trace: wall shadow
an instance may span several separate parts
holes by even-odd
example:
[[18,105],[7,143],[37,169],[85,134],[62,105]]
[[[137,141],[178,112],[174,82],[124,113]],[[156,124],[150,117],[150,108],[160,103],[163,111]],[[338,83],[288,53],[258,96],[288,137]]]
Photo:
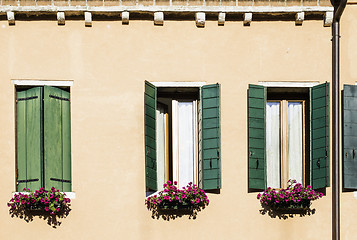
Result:
[[260,214],[264,215],[268,214],[267,215],[272,218],[276,218],[285,220],[289,218],[300,217],[309,216],[315,214],[316,210],[317,209],[311,209],[310,207],[306,208],[296,209],[276,209],[269,207],[263,207],[262,205],[262,209],[259,210]]
[[203,211],[201,210],[205,208],[204,206],[200,207],[193,207],[187,208],[171,209],[151,208],[147,208],[151,211],[152,211],[152,218],[155,219],[159,220],[160,218],[166,221],[175,220],[176,218],[180,218],[184,216],[188,216],[189,219],[196,219],[197,217],[198,212]]
[[54,228],[56,228],[61,225],[63,219],[67,217],[69,214],[71,210],[69,206],[63,206],[60,211],[53,215],[46,211],[42,209],[28,209],[24,207],[22,207],[15,209],[10,208],[9,213],[12,218],[16,217],[22,219],[28,223],[33,221],[34,217],[38,217],[43,220],[48,222],[47,223],[47,224]]

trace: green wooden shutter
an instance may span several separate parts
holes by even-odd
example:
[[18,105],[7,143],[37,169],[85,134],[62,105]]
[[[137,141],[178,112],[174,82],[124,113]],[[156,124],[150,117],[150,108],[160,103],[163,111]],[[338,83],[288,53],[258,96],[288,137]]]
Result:
[[54,187],[60,191],[69,192],[71,191],[71,137],[70,114],[70,93],[57,87],[44,86],[44,165],[45,187],[47,189]]
[[42,116],[42,87],[36,87],[22,91],[17,91],[16,108],[16,115],[17,123],[16,122],[17,137],[17,191],[21,191],[25,188],[28,188],[32,191],[41,188],[43,181],[42,169],[43,164],[43,160]]
[[202,105],[201,114],[201,137],[200,141],[201,149],[201,155],[202,153],[200,164],[201,174],[201,185],[202,189],[206,190],[221,189],[221,164],[220,149],[221,145],[220,132],[220,86],[218,83],[211,85],[206,85],[201,88],[201,107]]
[[157,183],[157,170],[156,147],[156,110],[157,94],[156,87],[149,82],[145,81],[144,107],[145,133],[145,160],[146,168],[145,166],[146,172],[146,188],[156,191],[158,190]]
[[248,98],[248,149],[249,169],[248,173],[249,183],[249,189],[255,189],[262,190],[266,188],[266,175],[265,171],[266,165],[265,161],[266,157],[265,132],[265,119],[266,97],[266,88],[262,86],[254,85],[249,85]]
[[343,124],[343,134],[344,132],[343,141],[343,145],[344,149],[343,154],[343,184],[344,188],[351,189],[357,189],[357,126],[357,86],[351,85],[344,85],[343,98],[343,115],[344,119]]
[[329,83],[325,83],[312,87],[310,90],[310,100],[311,108],[310,106],[311,130],[311,141],[310,145],[311,151],[310,161],[311,177],[311,184],[314,189],[322,188],[329,186],[329,133]]

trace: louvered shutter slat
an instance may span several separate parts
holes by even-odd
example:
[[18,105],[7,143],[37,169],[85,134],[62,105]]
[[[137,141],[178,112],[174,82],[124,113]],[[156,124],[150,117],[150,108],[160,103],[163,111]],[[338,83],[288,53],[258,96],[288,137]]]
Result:
[[156,106],[157,96],[156,87],[152,84],[146,81],[145,82],[144,107],[145,132],[145,159],[146,181],[146,188],[152,190],[157,191],[158,187],[157,186],[157,177],[156,142]]
[[44,162],[45,188],[49,189],[53,187],[62,191],[67,192],[71,192],[71,142],[70,111],[70,93],[62,89],[55,87],[44,86]]
[[343,114],[343,131],[344,135],[343,138],[344,142],[343,161],[343,180],[344,188],[349,189],[357,189],[357,86],[353,85],[344,85],[343,98],[343,107],[344,105]]
[[329,127],[329,83],[325,83],[312,87],[310,92],[311,110],[311,141],[310,145],[311,149],[310,163],[311,175],[311,184],[314,189],[322,188],[329,186],[330,177],[329,176]]
[[248,160],[249,158],[248,165],[249,169],[248,174],[248,178],[249,188],[252,189],[263,190],[266,186],[266,165],[265,161],[266,157],[265,148],[266,150],[265,141],[265,119],[266,97],[266,91],[265,87],[257,85],[249,85],[248,96]]
[[206,85],[201,88],[201,101],[200,136],[200,169],[201,173],[200,178],[201,187],[205,190],[221,189],[221,152],[220,113],[220,84],[213,84],[211,85]]
[[43,162],[42,133],[42,87],[36,87],[23,91],[18,91],[17,94],[17,158],[17,191],[21,191],[25,188],[28,188],[33,191],[41,187],[43,182],[42,171]]

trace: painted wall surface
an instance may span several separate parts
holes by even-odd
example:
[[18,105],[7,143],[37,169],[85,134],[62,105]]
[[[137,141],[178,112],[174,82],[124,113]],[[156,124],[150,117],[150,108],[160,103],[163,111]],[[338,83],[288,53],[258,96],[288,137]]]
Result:
[[[15,26],[9,26],[6,21],[0,21],[0,154],[1,158],[0,187],[0,239],[97,239],[307,239],[331,239],[331,188],[327,188],[326,196],[312,205],[316,210],[315,215],[303,217],[298,216],[284,220],[259,214],[260,206],[255,193],[248,193],[247,138],[247,92],[248,84],[264,81],[317,81],[321,83],[331,80],[331,29],[323,27],[321,21],[305,21],[302,26],[295,26],[294,22],[253,22],[250,27],[243,27],[242,22],[226,22],[224,26],[217,26],[217,21],[207,21],[205,28],[197,28],[193,21],[165,21],[164,26],[154,26],[152,21],[130,21],[130,25],[122,25],[120,21],[95,21],[92,28],[85,28],[83,21],[66,21],[66,26],[57,26],[57,21],[17,21]],[[153,81],[201,81],[221,84],[222,189],[220,194],[209,194],[210,205],[193,220],[186,216],[170,221],[154,220],[144,204],[145,195],[144,128],[144,80]],[[10,81],[14,79],[54,80],[74,80],[71,92],[72,144],[72,187],[77,196],[72,201],[72,211],[59,228],[50,228],[43,219],[36,218],[30,223],[9,216],[6,204],[15,188],[15,87]],[[356,17],[355,8],[349,8],[346,13],[343,31],[343,81],[353,84],[357,77],[353,62],[357,59],[354,42],[357,30],[353,23]],[[357,202],[352,193],[342,193],[342,239],[355,239],[356,213],[354,206]]]
[[[357,81],[357,71],[356,67],[357,61],[357,49],[353,39],[356,39],[357,35],[356,15],[357,11],[357,5],[354,5],[356,1],[351,1],[352,4],[347,6],[342,16],[341,21],[341,81],[340,86],[343,90],[343,84],[349,84],[354,85]],[[353,217],[356,213],[353,208],[356,203],[356,193],[343,192],[341,195],[341,239],[352,239],[356,238],[357,231],[353,229],[357,222]]]

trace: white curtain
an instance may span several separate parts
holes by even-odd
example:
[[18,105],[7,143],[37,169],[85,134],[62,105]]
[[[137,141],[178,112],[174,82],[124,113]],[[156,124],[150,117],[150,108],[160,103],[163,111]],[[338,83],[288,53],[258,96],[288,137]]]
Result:
[[193,130],[193,102],[179,102],[178,106],[179,114],[179,136],[178,134],[179,140],[179,181],[180,187],[185,186],[190,182],[193,182],[194,178],[193,173],[193,161],[194,163],[193,155],[194,157],[193,150],[193,137],[194,139]]
[[166,116],[163,108],[159,106],[157,106],[156,115],[156,133],[157,149],[156,153],[157,159],[157,184],[158,190],[163,190],[163,184],[165,183],[166,177],[166,124]]
[[303,129],[303,118],[302,116],[303,106],[301,102],[289,102],[288,105],[288,150],[289,172],[289,179],[294,179],[298,181],[296,182],[303,183],[303,171],[302,173],[303,165],[303,135],[302,127]]
[[194,182],[194,168],[193,164],[194,160],[194,132],[193,123],[195,118],[193,116],[193,102],[186,102],[173,100],[173,133],[174,131],[173,138],[173,180],[178,182],[178,185],[180,188],[186,186],[190,182]]
[[280,102],[267,102],[266,107],[266,164],[267,170],[266,168],[267,178],[267,186],[274,188],[280,188]]

